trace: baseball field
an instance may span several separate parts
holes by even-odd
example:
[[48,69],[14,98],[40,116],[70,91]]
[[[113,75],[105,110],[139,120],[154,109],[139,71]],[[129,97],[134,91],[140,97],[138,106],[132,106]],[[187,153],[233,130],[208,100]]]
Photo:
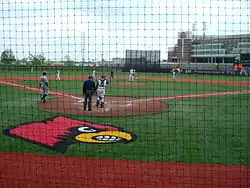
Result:
[[[136,73],[136,78],[134,82],[128,82],[128,73],[115,72],[115,77],[106,88],[105,109],[95,108],[95,96],[93,100],[93,108],[91,112],[83,111],[82,85],[90,71],[76,71],[70,70],[61,72],[61,80],[55,80],[55,71],[48,71],[50,94],[46,103],[41,103],[40,96],[39,79],[42,72],[12,71],[0,72],[0,142],[0,162],[1,166],[0,179],[0,187],[93,187],[112,188],[119,187],[128,188],[133,187],[154,188],[211,188],[250,187],[250,127],[250,118],[249,114],[250,106],[250,77],[242,77],[202,75],[178,75],[176,79],[172,79],[172,74],[142,73]],[[109,72],[96,72],[97,80],[102,73],[109,77]]]

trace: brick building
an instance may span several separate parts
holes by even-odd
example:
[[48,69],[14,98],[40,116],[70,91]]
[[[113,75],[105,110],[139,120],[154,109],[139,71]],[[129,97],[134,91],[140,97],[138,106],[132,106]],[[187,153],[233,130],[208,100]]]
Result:
[[223,35],[225,36],[220,35],[216,36],[215,35],[203,36],[205,35],[191,37],[190,32],[181,32],[179,35],[176,46],[172,48],[169,48],[168,53],[168,62],[173,62],[186,63],[190,62],[201,63],[233,63],[237,60],[241,61],[244,63],[250,63],[250,34],[234,35]]

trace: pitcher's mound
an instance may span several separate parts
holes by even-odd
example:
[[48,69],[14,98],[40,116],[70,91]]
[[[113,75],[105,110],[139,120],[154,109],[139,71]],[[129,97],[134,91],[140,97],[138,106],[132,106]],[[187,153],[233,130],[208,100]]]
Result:
[[95,106],[96,97],[93,98],[92,111],[83,111],[83,97],[60,97],[51,100],[45,103],[39,103],[38,106],[43,109],[60,112],[67,114],[81,115],[104,116],[126,116],[130,115],[149,114],[160,112],[167,109],[167,105],[164,104],[159,101],[155,101],[151,99],[147,99],[120,97],[114,97],[107,96],[105,99],[105,104],[104,108],[99,108]]
[[118,83],[113,83],[113,85],[118,86],[125,86],[123,87],[127,86],[140,87],[150,87],[151,85],[152,84],[148,84],[140,82],[116,82]]

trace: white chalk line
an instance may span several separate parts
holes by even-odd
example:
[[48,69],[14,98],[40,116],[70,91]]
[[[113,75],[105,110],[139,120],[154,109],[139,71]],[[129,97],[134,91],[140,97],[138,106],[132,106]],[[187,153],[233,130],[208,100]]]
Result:
[[[118,103],[117,105],[117,103],[115,104],[109,101],[107,101],[105,105],[106,106],[105,110],[108,111],[110,111],[110,108],[118,108],[131,107],[132,105],[132,103],[128,103],[122,104]],[[82,106],[84,101],[83,99],[79,99],[81,100],[77,100],[73,102],[73,104],[78,106]],[[77,97],[73,97],[71,98],[78,99],[78,97]],[[119,102],[123,103],[126,101],[121,101]]]
[[[39,93],[40,91],[41,93],[41,89],[39,88],[32,87],[24,85],[12,83],[10,82],[0,81],[0,84],[5,84],[3,85],[11,86],[24,89],[34,91]],[[80,97],[76,97],[71,94],[67,94],[62,92],[50,91],[49,93],[52,95],[60,96],[71,97],[78,98]]]
[[84,101],[83,97],[77,97],[72,95],[71,97],[74,99],[77,99],[82,102]]
[[235,91],[223,92],[210,93],[194,94],[182,95],[178,96],[162,97],[155,98],[154,100],[174,100],[178,99],[195,98],[199,98],[213,96],[223,96],[228,95],[245,94],[250,93],[250,90],[243,90],[239,91]]
[[[210,93],[194,94],[180,95],[174,96],[158,97],[146,98],[130,100],[118,101],[125,104],[124,105],[120,104],[116,105],[117,107],[121,107],[123,106],[128,107],[133,105],[133,103],[147,102],[151,101],[170,100],[182,99],[191,98],[199,98],[213,96],[235,95],[238,94],[245,94],[250,93],[250,90],[243,90],[239,91],[235,91],[221,92]],[[40,88],[37,88],[19,84],[3,81],[0,80],[0,84],[21,88],[28,90],[34,91],[39,93],[41,91]],[[83,98],[82,97],[78,97],[71,94],[64,93],[62,92],[50,91],[50,94],[53,95],[67,97],[69,97],[80,100],[82,102],[83,102]],[[113,104],[112,107],[114,106]]]

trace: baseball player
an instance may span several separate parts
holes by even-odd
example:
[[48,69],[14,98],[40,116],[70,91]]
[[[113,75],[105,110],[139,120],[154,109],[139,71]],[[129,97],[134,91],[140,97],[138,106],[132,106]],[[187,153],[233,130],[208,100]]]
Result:
[[56,80],[60,80],[60,71],[61,70],[57,69],[56,74]]
[[92,72],[92,77],[96,77],[95,76],[96,71],[94,69]]
[[173,79],[175,79],[177,74],[179,74],[179,72],[178,68],[174,68],[172,71],[173,75]]
[[240,75],[242,76],[243,75],[248,76],[247,70],[243,67],[242,67],[240,71]]
[[114,79],[114,73],[115,72],[111,71],[110,79],[112,79],[110,80]]
[[180,74],[181,73],[180,64],[179,62],[177,65],[176,63],[175,69],[177,70],[177,74]]
[[95,91],[96,87],[95,86],[95,82],[93,81],[93,77],[91,76],[89,76],[88,80],[85,81],[83,85],[83,89],[84,101],[84,111],[86,111],[87,110],[87,106],[88,106],[88,111],[92,111],[92,96]]
[[181,71],[180,67],[180,64],[174,64],[172,71],[173,75],[173,79],[175,79],[178,73],[179,75]]
[[40,87],[42,90],[42,96],[41,100],[43,101],[44,104],[46,101],[46,97],[48,96],[49,92],[48,80],[46,74],[48,74],[44,71],[42,74],[42,76],[40,78]]
[[98,108],[100,104],[100,108],[104,108],[104,103],[105,89],[106,85],[110,83],[107,81],[105,76],[101,76],[101,79],[98,80],[97,85],[97,98],[96,105]]
[[129,77],[129,81],[134,81],[135,69],[131,68],[130,70]]

